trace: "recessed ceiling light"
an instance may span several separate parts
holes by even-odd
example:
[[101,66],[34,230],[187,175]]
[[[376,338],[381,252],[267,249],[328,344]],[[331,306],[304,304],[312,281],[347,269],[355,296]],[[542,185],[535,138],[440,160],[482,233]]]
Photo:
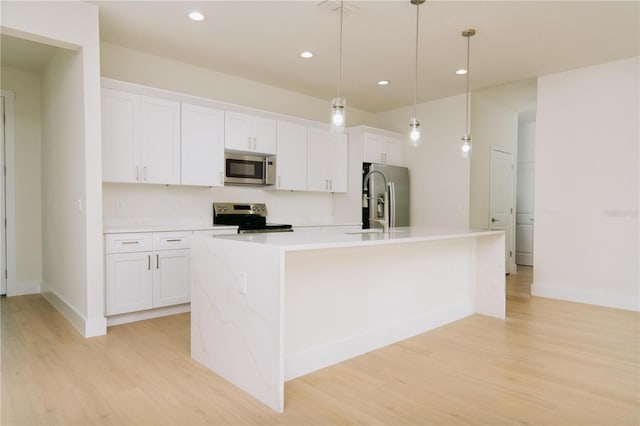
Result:
[[463,75],[467,74],[467,70],[465,69],[458,69],[456,72],[457,75]]
[[194,21],[203,21],[205,18],[203,14],[198,11],[193,11],[188,14],[188,16],[189,18]]
[[312,52],[309,51],[305,51],[300,54],[301,57],[306,59],[311,58],[314,56]]
[[389,85],[390,81],[388,80],[379,80],[377,84],[381,86],[384,86]]

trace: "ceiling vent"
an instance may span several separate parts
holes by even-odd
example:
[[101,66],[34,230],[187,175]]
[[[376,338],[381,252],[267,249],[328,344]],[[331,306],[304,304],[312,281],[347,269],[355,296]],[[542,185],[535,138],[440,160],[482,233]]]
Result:
[[[340,0],[321,0],[317,2],[317,6],[322,9],[326,10],[330,12],[340,13],[340,4],[341,6]],[[358,10],[358,7],[352,3],[344,1],[343,5],[344,11],[344,16],[350,16]]]

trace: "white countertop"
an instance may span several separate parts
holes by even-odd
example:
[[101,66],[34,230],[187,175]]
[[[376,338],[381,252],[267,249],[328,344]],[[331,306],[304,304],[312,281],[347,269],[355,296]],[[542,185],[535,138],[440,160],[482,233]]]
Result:
[[106,227],[102,230],[104,234],[124,233],[162,232],[169,232],[174,231],[178,232],[183,231],[198,231],[202,230],[206,231],[223,230],[237,230],[237,226],[221,225],[133,225],[129,226],[120,226]]
[[280,247],[282,251],[296,251],[361,246],[418,242],[501,234],[504,231],[494,231],[478,229],[445,229],[405,227],[392,229],[389,233],[373,232],[366,230],[355,232],[298,232],[229,235],[217,236],[213,238],[236,241],[243,243],[248,243]]

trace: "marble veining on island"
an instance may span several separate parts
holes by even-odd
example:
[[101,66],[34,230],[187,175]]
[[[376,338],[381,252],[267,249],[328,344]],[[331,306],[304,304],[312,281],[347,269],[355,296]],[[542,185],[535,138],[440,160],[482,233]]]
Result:
[[194,359],[278,412],[284,411],[284,382],[294,378],[424,332],[475,313],[501,318],[505,318],[504,233],[494,231],[452,230],[447,231],[400,228],[387,234],[310,232],[302,233],[235,235],[209,238],[195,237],[192,242],[192,283],[191,354]]

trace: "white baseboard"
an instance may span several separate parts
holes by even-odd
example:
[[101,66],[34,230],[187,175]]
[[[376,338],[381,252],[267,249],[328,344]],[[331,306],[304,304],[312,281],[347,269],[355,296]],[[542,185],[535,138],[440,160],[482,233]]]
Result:
[[107,317],[107,326],[111,326],[160,317],[178,314],[188,312],[190,312],[190,303],[165,307],[129,313]]
[[287,381],[357,356],[409,338],[471,315],[476,311],[471,302],[457,304],[426,313],[417,318],[411,320],[381,328],[372,330],[341,340],[292,354],[285,355],[284,378]]
[[21,282],[16,282],[12,284],[8,283],[7,290],[7,297],[17,296],[24,295],[37,294],[41,293],[41,281],[23,281]]
[[70,304],[49,287],[44,281],[41,285],[41,293],[78,331],[83,337],[92,337],[106,334],[107,323],[105,317],[87,319],[81,314]]
[[537,296],[601,306],[621,309],[635,311],[640,311],[640,302],[637,297],[632,297],[631,295],[609,292],[591,290],[542,284],[533,284],[531,287],[531,295]]

